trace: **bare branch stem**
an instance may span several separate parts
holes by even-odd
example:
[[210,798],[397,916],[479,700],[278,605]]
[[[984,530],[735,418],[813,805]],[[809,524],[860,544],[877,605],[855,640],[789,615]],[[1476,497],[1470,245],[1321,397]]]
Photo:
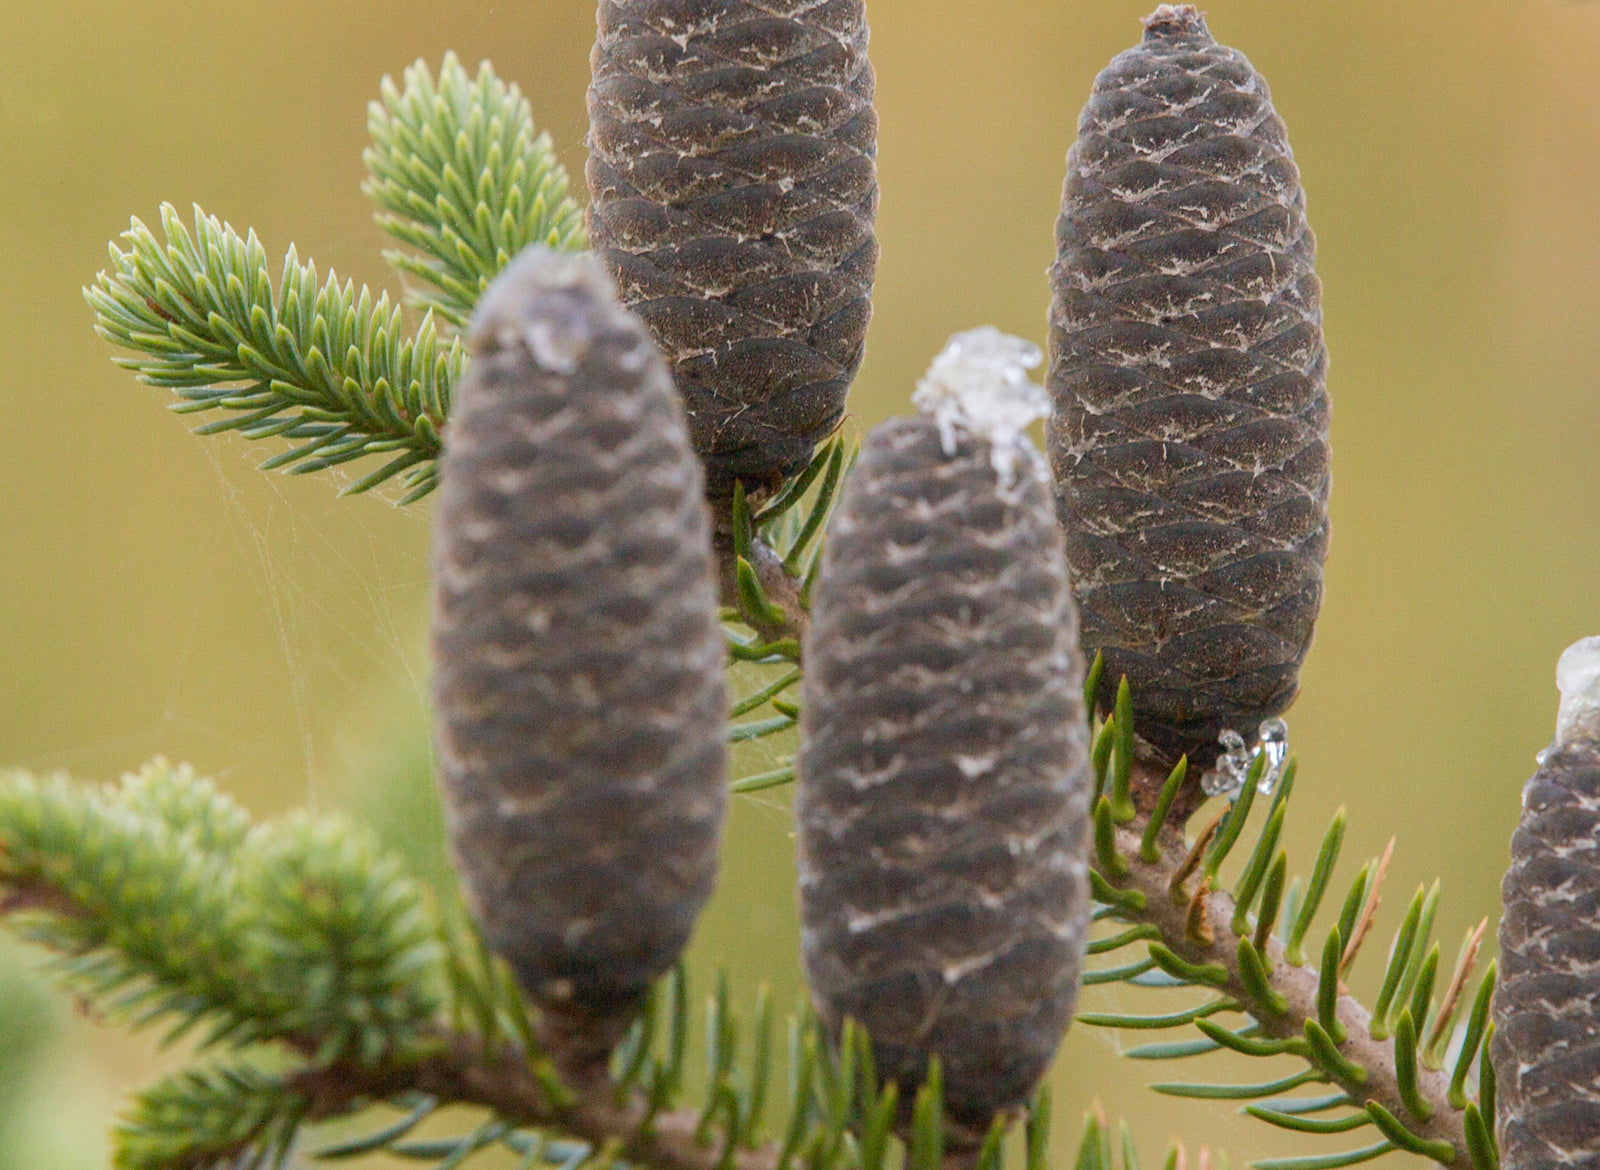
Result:
[[772,1143],[735,1151],[730,1162],[717,1142],[702,1144],[694,1137],[700,1121],[698,1111],[682,1109],[648,1116],[643,1093],[632,1089],[619,1105],[616,1086],[607,1079],[595,1079],[582,1086],[567,1085],[575,1091],[571,1103],[554,1101],[528,1064],[525,1052],[508,1046],[487,1055],[479,1038],[440,1032],[434,1052],[417,1061],[373,1068],[345,1062],[308,1069],[293,1076],[290,1086],[310,1099],[312,1121],[344,1115],[365,1101],[391,1098],[405,1092],[422,1092],[443,1103],[482,1107],[512,1125],[536,1127],[584,1140],[596,1148],[618,1142],[620,1156],[629,1162],[664,1170],[776,1170],[778,1150]]
[[780,623],[766,621],[759,615],[747,613],[741,604],[737,580],[737,561],[731,534],[718,529],[714,538],[719,583],[723,604],[741,610],[742,618],[767,643],[791,638],[803,644],[809,618],[800,600],[800,581],[787,570],[777,552],[758,537],[752,541],[749,560],[766,598],[783,609],[784,621]]

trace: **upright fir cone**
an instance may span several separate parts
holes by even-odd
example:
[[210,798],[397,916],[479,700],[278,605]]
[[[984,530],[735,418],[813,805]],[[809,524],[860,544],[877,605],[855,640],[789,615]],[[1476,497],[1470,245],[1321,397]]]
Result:
[[935,1056],[941,1063],[950,1140],[979,1142],[996,1114],[1022,1104],[1047,1069],[1075,1008],[1088,916],[1086,853],[1090,779],[1075,614],[1043,461],[1021,430],[1048,407],[1041,390],[1027,382],[1020,359],[1034,348],[988,329],[955,337],[919,388],[918,401],[935,416],[891,420],[870,432],[830,523],[807,639],[796,803],[804,962],[818,1015],[836,1035],[848,1016],[866,1028],[881,1076],[898,1081],[908,1106]]
[[597,1068],[633,1017],[650,982],[676,961],[712,888],[725,801],[723,647],[702,475],[667,368],[641,323],[618,305],[611,283],[594,259],[533,248],[518,257],[484,294],[471,326],[472,363],[457,392],[442,462],[433,554],[433,675],[439,764],[455,853],[478,925],[542,1011],[558,1058],[580,1073]]
[[1260,722],[1290,705],[1319,607],[1328,537],[1329,416],[1318,282],[1299,174],[1265,82],[1238,51],[1217,44],[1195,7],[1162,5],[1146,20],[1143,43],[1117,56],[1096,80],[1068,165],[1052,280],[1050,388],[1056,403],[1049,448],[1087,653],[1103,652],[1109,679],[1128,676],[1144,746],[1169,765],[1186,752],[1203,769],[1214,760],[1224,728],[1254,742]]
[[878,249],[874,236],[876,120],[863,0],[600,0],[589,97],[590,238],[628,304],[643,318],[669,359],[687,408],[693,445],[706,462],[710,496],[726,500],[739,480],[754,492],[804,467],[816,443],[836,427],[862,355]]
[[1497,1084],[1496,1108],[1501,1166],[1506,1170],[1600,1167],[1600,636],[1578,641],[1562,655],[1556,677],[1563,696],[1554,740],[1524,790],[1522,819],[1511,841],[1511,865],[1502,884],[1503,916],[1499,931],[1500,955],[1494,1003],[1495,1032],[1490,1051]]

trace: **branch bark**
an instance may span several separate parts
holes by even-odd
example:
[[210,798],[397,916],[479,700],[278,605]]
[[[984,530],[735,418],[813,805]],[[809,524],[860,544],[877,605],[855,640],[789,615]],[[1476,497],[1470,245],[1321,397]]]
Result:
[[292,1076],[288,1084],[311,1101],[310,1121],[343,1116],[366,1101],[388,1099],[404,1092],[422,1092],[442,1103],[482,1107],[512,1125],[534,1127],[587,1141],[596,1149],[610,1142],[619,1143],[619,1156],[630,1163],[665,1170],[776,1170],[779,1150],[773,1143],[733,1151],[731,1162],[718,1142],[698,1142],[699,1111],[682,1109],[649,1115],[642,1092],[630,1089],[619,1103],[616,1086],[608,1079],[594,1079],[581,1086],[566,1085],[574,1094],[570,1104],[554,1100],[530,1067],[524,1051],[508,1046],[488,1055],[478,1038],[440,1031],[434,1038],[434,1053],[414,1062],[374,1067],[344,1062],[308,1069]]
[[767,599],[783,609],[783,622],[769,622],[760,615],[750,613],[742,603],[738,586],[737,561],[731,532],[725,531],[720,523],[713,536],[722,604],[740,611],[742,620],[754,630],[764,642],[774,642],[791,638],[803,645],[809,618],[800,598],[801,582],[785,568],[777,552],[758,537],[752,541],[749,562]]

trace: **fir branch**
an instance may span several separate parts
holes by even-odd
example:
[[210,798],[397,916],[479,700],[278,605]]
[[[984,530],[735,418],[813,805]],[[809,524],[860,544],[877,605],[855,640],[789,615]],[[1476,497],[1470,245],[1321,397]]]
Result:
[[713,538],[720,573],[723,601],[737,621],[754,632],[756,638],[729,650],[734,657],[746,660],[798,663],[808,621],[808,606],[801,600],[801,582],[787,572],[778,553],[758,537],[752,541],[749,558],[741,558],[734,552],[730,541],[720,532]]
[[[1296,770],[1289,761],[1235,886],[1244,901],[1215,886],[1223,864],[1241,841],[1264,760],[1258,758],[1237,801],[1210,821],[1195,841],[1185,839],[1171,810],[1199,803],[1173,797],[1186,780],[1185,760],[1170,774],[1158,774],[1133,756],[1133,736],[1118,730],[1115,717],[1096,731],[1094,766],[1102,790],[1096,804],[1093,883],[1097,921],[1117,920],[1119,932],[1090,942],[1089,953],[1116,956],[1113,966],[1086,972],[1085,983],[1124,982],[1208,993],[1199,1001],[1157,1016],[1079,1012],[1080,1024],[1153,1030],[1192,1026],[1203,1032],[1202,1040],[1142,1046],[1131,1054],[1147,1059],[1181,1059],[1227,1048],[1257,1057],[1289,1056],[1302,1062],[1301,1071],[1253,1085],[1177,1083],[1158,1086],[1167,1095],[1260,1101],[1250,1112],[1284,1128],[1331,1133],[1375,1124],[1385,1141],[1342,1154],[1318,1156],[1305,1164],[1351,1165],[1399,1148],[1422,1153],[1445,1166],[1490,1170],[1494,1148],[1464,1087],[1471,1068],[1481,1060],[1492,968],[1480,980],[1461,1046],[1448,1070],[1427,1058],[1455,1028],[1475,947],[1470,935],[1443,1001],[1434,1008],[1433,989],[1438,947],[1421,960],[1438,892],[1419,892],[1390,949],[1384,982],[1387,1008],[1376,1017],[1344,990],[1341,979],[1371,921],[1385,864],[1361,869],[1313,967],[1296,957],[1330,886],[1345,828],[1342,809],[1324,838],[1306,894],[1282,901],[1287,857],[1278,847]],[[1328,1083],[1338,1091],[1320,1098],[1260,1100],[1308,1083]],[[1302,1122],[1301,1115],[1347,1106],[1359,1112],[1328,1122]],[[1245,1027],[1235,1033],[1212,1018],[1236,1013],[1246,1016]],[[1420,1048],[1414,1019],[1429,1021],[1429,1045]],[[1118,818],[1114,802],[1125,795],[1131,802],[1130,816]],[[1132,730],[1125,690],[1118,703],[1125,729]],[[1404,1033],[1397,1048],[1391,1011],[1401,1015]],[[1147,960],[1119,953],[1141,943]]]
[[506,1046],[487,1056],[475,1037],[440,1033],[433,1053],[416,1062],[378,1067],[336,1064],[307,1069],[290,1077],[287,1084],[311,1102],[308,1121],[343,1116],[365,1103],[412,1093],[423,1093],[443,1104],[479,1106],[510,1126],[552,1132],[583,1141],[593,1150],[615,1144],[619,1158],[664,1170],[777,1170],[776,1147],[720,1149],[718,1143],[699,1141],[701,1110],[689,1108],[651,1113],[648,1095],[639,1089],[625,1095],[620,1105],[610,1085],[596,1085],[566,1106],[550,1097],[539,1079],[531,1073],[522,1049]]
[[[708,1088],[698,1104],[682,1100],[690,996],[680,970],[658,989],[604,1074],[572,1083],[560,1080],[537,1038],[541,1032],[504,964],[462,922],[425,913],[416,884],[340,818],[299,816],[251,828],[243,812],[191,770],[157,762],[109,787],[87,788],[17,773],[0,780],[0,907],[34,940],[62,954],[61,973],[100,1005],[185,1028],[207,1023],[205,1041],[251,1057],[261,1044],[277,1050],[273,1073],[248,1062],[194,1069],[160,1083],[139,1098],[117,1134],[118,1165],[126,1170],[185,1170],[278,1164],[307,1122],[347,1116],[386,1101],[407,1112],[402,1122],[323,1151],[332,1157],[386,1148],[453,1166],[480,1148],[498,1143],[535,1157],[551,1140],[574,1142],[570,1161],[610,1166],[617,1158],[666,1170],[860,1170],[883,1170],[898,1092],[877,1082],[866,1034],[847,1026],[841,1052],[833,1053],[813,1016],[792,1021],[788,1094],[778,1090],[770,1004],[760,996],[753,1028],[740,1027],[721,979],[706,1017]],[[940,1170],[944,1163],[938,1090],[922,1085],[909,1132],[909,1170]],[[475,1106],[490,1113],[483,1125],[463,1138],[399,1146],[417,1121],[444,1103]],[[762,1141],[762,1120],[783,1097],[782,1141]],[[980,1158],[972,1170],[998,1170],[998,1133]]]
[[173,764],[158,756],[135,772],[124,775],[116,792],[117,800],[135,814],[158,819],[202,852],[227,855],[244,843],[251,826],[249,814],[225,794],[219,792],[212,780],[198,775],[188,764]]
[[[713,535],[726,620],[750,631],[749,637],[729,628],[727,648],[731,659],[779,667],[770,680],[751,693],[734,699],[730,714],[735,720],[770,705],[773,717],[730,724],[729,742],[741,742],[789,731],[799,725],[800,707],[783,693],[798,684],[804,674],[800,665],[809,620],[810,592],[820,565],[823,535],[844,478],[859,449],[836,435],[815,452],[811,461],[758,510],[750,505],[741,482],[735,484],[729,515],[720,518]],[[795,776],[792,758],[784,758],[775,769],[738,778],[729,787],[733,793],[751,793],[792,783]]]
[[142,1023],[162,1016],[177,1017],[176,1032],[209,1021],[214,1039],[260,1021],[265,1009],[243,981],[243,927],[233,871],[224,859],[200,851],[165,819],[147,815],[117,800],[114,792],[85,790],[57,777],[40,781],[22,772],[0,779],[0,912],[22,918],[17,924],[23,936],[63,955],[57,971],[72,988],[95,999],[110,1000]]
[[114,1132],[114,1164],[118,1170],[251,1170],[282,1165],[311,1101],[284,1081],[248,1065],[193,1068],[167,1078],[141,1093]]
[[165,1019],[174,1035],[205,1024],[204,1044],[279,1041],[312,1058],[374,1063],[410,1046],[438,1014],[439,960],[433,925],[422,909],[419,889],[378,853],[371,839],[336,818],[303,819],[242,833],[244,813],[193,773],[157,762],[113,787],[91,789],[16,772],[0,779],[0,912],[20,916],[23,935],[63,955],[57,966],[65,982],[139,1024]]
[[858,447],[837,436],[818,448],[808,466],[789,481],[758,512],[748,503],[742,483],[736,483],[729,515],[719,518],[714,539],[726,615],[754,633],[752,639],[732,638],[729,654],[737,660],[798,664],[809,620],[810,590],[820,563],[822,536],[844,478],[855,459]]
[[116,359],[145,382],[177,392],[180,412],[225,410],[229,416],[197,428],[202,435],[234,430],[252,439],[282,438],[294,444],[261,464],[300,475],[374,455],[385,461],[342,489],[357,494],[399,475],[405,504],[430,492],[452,390],[467,360],[460,340],[440,337],[436,319],[456,330],[465,324],[482,290],[511,257],[531,242],[571,250],[586,246],[580,208],[567,196],[568,179],[545,134],[536,134],[526,100],[483,64],[474,81],[450,55],[435,81],[421,62],[405,72],[403,89],[385,79],[381,101],[370,106],[367,192],[379,206],[379,225],[416,252],[388,252],[390,263],[430,286],[411,295],[427,312],[415,333],[405,330],[401,309],[388,298],[303,265],[291,247],[274,287],[265,251],[252,231],[245,236],[196,208],[192,232],[169,204],[160,208],[164,243],[137,218],[110,251],[112,264],[85,292],[101,337],[135,355]]
[[412,251],[388,251],[384,256],[394,267],[428,286],[411,292],[410,299],[459,330],[491,280],[521,249],[536,242],[557,250],[581,250],[587,247],[582,211],[568,194],[569,177],[555,156],[548,134],[536,131],[528,103],[515,85],[506,85],[484,61],[473,79],[452,53],[445,56],[436,81],[422,60],[404,71],[402,87],[385,77],[380,100],[369,104],[368,128],[373,144],[363,153],[369,176],[363,188],[379,207],[378,225]]
[[[1263,894],[1266,921],[1251,919],[1266,867],[1282,872],[1279,838],[1293,777],[1286,771],[1237,883],[1243,903],[1211,882],[1230,849],[1241,839],[1255,777],[1251,776],[1240,799],[1191,844],[1166,817],[1170,780],[1129,757],[1138,809],[1129,821],[1115,826],[1105,817],[1096,872],[1097,896],[1126,927],[1121,939],[1103,939],[1102,948],[1117,952],[1151,930],[1159,936],[1147,948],[1173,986],[1207,990],[1212,997],[1166,1018],[1173,1024],[1192,1018],[1210,1045],[1163,1044],[1152,1056],[1183,1058],[1226,1047],[1254,1056],[1290,1055],[1302,1062],[1302,1072],[1258,1085],[1165,1084],[1160,1091],[1186,1096],[1257,1099],[1315,1080],[1338,1090],[1314,1105],[1317,1112],[1349,1104],[1359,1112],[1327,1122],[1302,1120],[1295,1098],[1259,1102],[1250,1112],[1276,1125],[1305,1132],[1336,1132],[1376,1124],[1386,1141],[1349,1153],[1349,1165],[1397,1148],[1419,1152],[1448,1167],[1478,1166],[1481,1160],[1469,1137],[1468,1101],[1461,1087],[1481,1047],[1482,1027],[1471,1027],[1452,1070],[1438,1071],[1420,1059],[1413,1020],[1427,1017],[1433,1000],[1426,965],[1404,1005],[1398,1050],[1388,1010],[1426,939],[1422,908],[1435,902],[1420,890],[1391,947],[1383,1004],[1377,1018],[1343,990],[1340,979],[1370,920],[1382,880],[1362,869],[1314,965],[1303,966],[1297,955],[1330,883],[1344,824],[1342,811],[1327,834],[1305,901],[1287,907],[1279,923],[1277,897]],[[1465,976],[1459,969],[1432,1031],[1448,1033],[1458,1013]],[[1210,1018],[1229,1011],[1246,1014],[1248,1028],[1235,1034]],[[1131,1027],[1133,1020],[1085,1015],[1084,1022]],[[1132,981],[1145,978],[1143,966],[1118,958]]]
[[[703,1105],[660,1108],[664,1097],[676,1098],[688,1028],[680,996],[665,1010],[676,1017],[659,1052],[629,1063],[626,1046],[613,1066],[623,1071],[616,1081],[602,1080],[568,1089],[552,1085],[525,1047],[509,1041],[486,1048],[479,1035],[437,1027],[408,1053],[376,1064],[347,1061],[305,1066],[274,1079],[248,1069],[187,1074],[145,1096],[119,1135],[119,1148],[138,1148],[145,1160],[124,1163],[138,1170],[180,1170],[222,1163],[224,1157],[249,1158],[242,1165],[268,1164],[267,1155],[286,1148],[302,1124],[347,1117],[377,1102],[393,1102],[405,1115],[377,1131],[316,1150],[316,1158],[339,1159],[382,1150],[442,1162],[494,1143],[525,1153],[577,1140],[573,1161],[625,1162],[669,1170],[795,1170],[797,1156],[809,1170],[883,1170],[896,1097],[893,1087],[876,1084],[864,1035],[852,1032],[838,1061],[828,1052],[814,1019],[791,1024],[792,1045],[808,1055],[792,1068],[787,1142],[758,1142],[758,1130],[771,1075],[765,1014],[759,1008],[750,1061],[742,1063],[733,1051],[739,1030],[722,995],[715,997],[705,1025],[712,1076]],[[400,1144],[419,1122],[443,1105],[484,1108],[489,1119],[464,1137]],[[921,1136],[906,1170],[940,1170],[945,1154],[936,1131]],[[1030,1168],[1047,1170],[1045,1135],[1029,1123]],[[920,1111],[927,1119],[937,1117],[937,1098],[929,1096]],[[648,1045],[653,1023],[634,1033]],[[875,1155],[861,1160],[862,1140]],[[1032,1114],[1047,1123],[1048,1114],[1036,1106]]]
[[247,972],[264,1000],[278,1006],[269,1023],[275,1036],[292,1037],[304,1049],[314,1037],[316,1060],[350,1059],[373,1065],[393,1051],[410,1049],[436,1017],[441,1003],[441,949],[416,883],[401,873],[398,861],[379,852],[375,838],[340,818],[297,815],[284,823],[258,829],[241,855],[238,891],[248,914]]
[[[1074,1164],[1077,1170],[1139,1170],[1140,1165],[1131,1131],[1126,1121],[1121,1122],[1114,1132],[1100,1103],[1096,1101],[1086,1117]],[[1188,1154],[1183,1144],[1175,1139],[1169,1147],[1162,1164],[1166,1170],[1184,1170],[1188,1164]],[[1202,1168],[1211,1165],[1214,1158],[1206,1147],[1200,1147],[1198,1163]],[[1229,1164],[1226,1155],[1219,1153],[1214,1160],[1220,1168]],[[1035,1170],[1030,1132],[1028,1170]]]
[[[580,1155],[606,1166],[616,1160],[668,1170],[885,1170],[898,1097],[896,1087],[878,1083],[865,1034],[849,1026],[837,1054],[828,1047],[813,1017],[790,1021],[790,1074],[781,1141],[759,1141],[760,1120],[774,1091],[769,1022],[764,996],[758,1007],[747,1061],[737,1052],[740,1027],[729,1011],[725,983],[711,999],[705,1023],[709,1077],[703,1105],[662,1108],[679,1094],[688,1026],[685,988],[679,973],[635,1028],[612,1064],[617,1078],[580,1085],[567,1097],[554,1096],[520,1046],[508,1043],[487,1051],[475,1037],[441,1031],[420,1059],[379,1067],[335,1065],[306,1069],[287,1078],[286,1086],[311,1103],[305,1119],[313,1121],[345,1115],[366,1102],[388,1099],[413,1111],[375,1135],[318,1151],[325,1158],[390,1148],[420,1119],[418,1113],[448,1103],[486,1108],[493,1140],[523,1152],[534,1145],[530,1132],[582,1142]],[[905,1151],[904,1170],[944,1170],[946,1156],[938,1122],[941,1107],[936,1089],[921,1092]],[[1029,1170],[1047,1170],[1048,1101],[1035,1102],[1028,1127]],[[474,1134],[405,1152],[444,1154],[467,1147]],[[973,1170],[999,1170],[993,1149],[987,1165],[980,1158]]]
[[229,416],[197,428],[202,435],[234,430],[252,439],[283,438],[295,444],[262,463],[263,469],[286,467],[295,474],[324,470],[366,456],[384,456],[387,462],[343,488],[345,494],[364,491],[398,475],[408,503],[431,490],[452,387],[462,372],[466,354],[459,340],[442,340],[430,315],[413,334],[405,330],[399,305],[330,274],[324,280],[290,248],[277,285],[271,281],[265,250],[252,231],[245,237],[197,208],[192,232],[170,205],[161,206],[163,242],[137,218],[110,251],[112,264],[85,293],[101,337],[135,355],[116,360],[148,384],[169,388],[179,396],[178,412],[225,410]]

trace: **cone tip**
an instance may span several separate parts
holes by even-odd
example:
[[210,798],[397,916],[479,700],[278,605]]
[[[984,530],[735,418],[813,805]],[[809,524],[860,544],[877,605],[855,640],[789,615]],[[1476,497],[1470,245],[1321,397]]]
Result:
[[1579,639],[1565,650],[1558,661],[1556,679],[1561,698],[1556,727],[1555,746],[1559,748],[1577,740],[1600,741],[1600,635]]
[[592,327],[575,305],[555,306],[545,299],[549,294],[574,293],[578,301],[616,306],[616,288],[600,263],[589,253],[562,252],[535,244],[518,253],[492,281],[475,308],[467,334],[468,349],[476,356],[517,345],[525,346],[538,363],[558,373],[571,374],[594,339]]
[[1174,39],[1199,36],[1211,40],[1204,13],[1191,4],[1162,4],[1143,20],[1145,40]]
[[988,326],[955,334],[932,363],[912,395],[913,403],[938,424],[946,454],[954,454],[958,430],[991,443],[995,467],[1003,488],[1010,488],[1018,460],[1035,463],[1038,457],[1025,433],[1030,424],[1049,415],[1051,402],[1044,388],[1030,381],[1027,371],[1038,366],[1043,356],[1036,345]]

